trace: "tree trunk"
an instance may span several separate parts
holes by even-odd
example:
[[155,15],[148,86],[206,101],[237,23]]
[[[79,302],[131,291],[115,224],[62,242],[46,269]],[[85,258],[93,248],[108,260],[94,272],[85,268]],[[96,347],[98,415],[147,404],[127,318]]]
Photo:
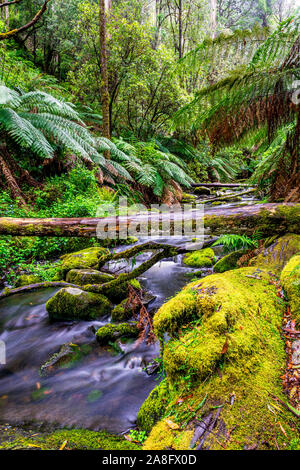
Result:
[[211,38],[211,39],[215,39],[217,26],[217,0],[212,0],[210,1],[211,7],[210,16]]
[[[255,232],[259,232],[262,237],[267,237],[291,232],[300,234],[300,204],[259,204],[239,207],[223,208],[216,207],[205,211],[204,224],[206,231],[213,235],[220,235],[228,233],[235,234],[244,234],[250,236]],[[72,237],[82,237],[87,238],[96,237],[97,230],[105,232],[109,228],[115,231],[116,237],[128,227],[135,227],[142,223],[151,228],[151,224],[159,224],[161,220],[161,215],[154,213],[146,215],[125,217],[91,218],[57,218],[41,219],[19,218],[0,218],[0,235],[27,236]],[[170,223],[170,230],[165,231],[166,236],[172,232],[172,221],[181,220],[181,212],[176,218],[176,213]],[[185,221],[191,221],[195,216],[195,210],[185,214]],[[196,238],[202,233],[195,233]],[[167,213],[167,221],[170,218]],[[199,217],[201,213],[197,212]]]
[[0,153],[0,169],[11,193],[12,197],[19,200],[20,204],[26,206],[26,203],[23,197],[22,191],[21,190],[16,180],[9,167],[4,159]]
[[[106,37],[106,29],[105,0],[100,0],[99,9],[99,23],[100,45],[100,52],[101,74],[101,81],[102,79],[101,88],[102,116],[102,126],[103,136],[110,139],[111,135],[110,120],[110,109],[109,111],[110,103],[108,80],[107,58]],[[109,153],[105,155],[109,159]]]

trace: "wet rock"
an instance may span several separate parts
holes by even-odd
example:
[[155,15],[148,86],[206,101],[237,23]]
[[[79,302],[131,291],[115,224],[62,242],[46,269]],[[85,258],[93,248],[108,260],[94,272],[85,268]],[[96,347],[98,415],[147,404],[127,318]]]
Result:
[[128,298],[126,298],[112,310],[112,318],[113,322],[119,322],[127,320],[132,317],[133,313],[133,306],[131,302],[130,303]]
[[245,252],[245,250],[238,250],[227,255],[218,261],[214,266],[214,272],[221,273],[222,273],[229,270],[237,268],[237,263],[238,261]]
[[53,354],[48,361],[41,366],[40,370],[40,374],[42,377],[46,377],[62,368],[67,368],[81,360],[83,356],[87,355],[91,349],[91,345],[84,345],[80,346],[76,344],[70,343],[62,345],[58,353]]
[[145,364],[144,365],[144,369],[147,374],[148,375],[152,375],[158,371],[160,367],[160,363],[154,360],[149,363]]
[[91,247],[74,253],[68,254],[61,256],[62,263],[60,267],[60,271],[65,278],[67,272],[73,269],[84,269],[97,268],[102,257],[103,257],[110,252],[107,248],[99,247]]
[[194,189],[194,193],[198,195],[211,195],[211,190],[209,188],[198,186],[200,187],[195,187]]
[[67,273],[66,280],[67,282],[81,286],[89,284],[101,284],[110,281],[114,279],[113,275],[107,273],[103,273],[97,270],[89,269],[72,269]]
[[292,353],[291,362],[292,360],[293,365],[299,365],[300,363],[300,340],[298,340],[293,342],[291,347]]
[[133,322],[135,323],[131,323],[109,324],[104,326],[99,329],[96,334],[96,338],[101,345],[105,345],[109,343],[109,342],[113,342],[121,338],[136,338],[139,333],[137,326],[137,322]]
[[60,290],[51,298],[47,302],[46,307],[50,320],[55,321],[82,320],[90,320],[97,319],[103,316],[110,314],[111,308],[111,304],[107,298],[103,295],[86,292],[77,288],[67,287]]

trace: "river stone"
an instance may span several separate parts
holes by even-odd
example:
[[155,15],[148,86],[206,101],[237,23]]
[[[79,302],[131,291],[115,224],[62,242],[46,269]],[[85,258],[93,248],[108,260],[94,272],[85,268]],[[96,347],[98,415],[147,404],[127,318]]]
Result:
[[61,346],[59,352],[53,354],[48,361],[43,364],[40,368],[40,374],[42,377],[46,377],[62,368],[67,368],[71,366],[79,361],[90,352],[92,346],[88,345],[84,345],[80,346],[72,343],[68,343]]
[[97,331],[96,336],[98,341],[101,345],[105,345],[109,343],[117,340],[121,338],[136,338],[139,333],[137,326],[137,321],[132,323],[121,323],[116,325],[112,324],[109,324],[102,327]]
[[205,248],[205,249],[194,251],[185,255],[183,259],[184,264],[191,267],[212,267],[215,261],[215,256],[214,251],[210,248]]
[[229,270],[238,268],[237,267],[237,263],[238,261],[245,252],[245,250],[239,250],[231,253],[227,255],[222,258],[215,264],[213,268],[215,273],[222,273]]
[[111,310],[111,304],[105,296],[84,291],[78,288],[66,287],[61,289],[46,303],[46,307],[50,320],[55,321],[82,320],[93,320],[109,314]]
[[194,193],[198,195],[211,195],[211,190],[209,188],[198,186],[200,187],[195,187],[194,189]]
[[60,270],[65,279],[67,272],[73,269],[85,269],[96,268],[101,260],[101,258],[110,253],[107,248],[99,247],[91,247],[74,253],[68,254],[61,256],[62,263],[60,267]]
[[293,342],[291,347],[292,353],[291,362],[292,360],[293,365],[299,365],[300,363],[300,340],[297,340]]
[[82,286],[82,285],[93,284],[101,284],[113,280],[114,276],[110,274],[103,273],[97,270],[89,269],[73,269],[68,272],[66,277],[66,281],[70,283]]

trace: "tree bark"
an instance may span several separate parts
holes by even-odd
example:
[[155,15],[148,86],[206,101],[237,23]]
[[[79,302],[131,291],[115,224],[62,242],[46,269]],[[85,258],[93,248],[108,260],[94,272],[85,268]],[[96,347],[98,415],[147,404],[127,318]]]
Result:
[[[100,0],[99,5],[99,24],[100,46],[100,52],[101,74],[101,91],[102,113],[102,126],[103,136],[110,139],[111,135],[110,118],[110,102],[108,80],[107,57],[106,34],[106,27],[105,0]],[[109,151],[105,156],[109,159]]]
[[22,191],[21,190],[16,180],[9,167],[4,159],[0,153],[0,167],[1,173],[2,173],[10,191],[13,198],[15,198],[19,200],[20,204],[26,206],[26,203],[23,197]]
[[[255,232],[260,232],[261,236],[267,237],[291,232],[300,234],[300,204],[283,204],[270,203],[228,208],[212,208],[205,211],[204,226],[211,235],[221,235],[226,233],[251,235]],[[19,218],[0,218],[0,235],[54,237],[80,237],[89,238],[97,236],[97,230],[107,231],[107,227],[115,228],[117,239],[121,229],[123,233],[129,226],[134,227],[141,223],[148,224],[149,229],[153,223],[159,224],[163,218],[157,213],[150,213],[145,215],[99,218],[57,218],[41,219]],[[185,221],[191,221],[195,216],[195,211],[185,214]],[[172,221],[180,220],[181,214],[174,216],[170,223],[172,231]],[[200,235],[195,232],[195,237]],[[169,233],[165,232],[167,237]],[[199,218],[201,213],[198,213]]]

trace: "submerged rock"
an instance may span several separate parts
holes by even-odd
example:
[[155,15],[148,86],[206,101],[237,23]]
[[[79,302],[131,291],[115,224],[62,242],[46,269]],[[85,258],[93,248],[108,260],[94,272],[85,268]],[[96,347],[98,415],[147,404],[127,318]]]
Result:
[[101,284],[110,281],[114,279],[113,275],[107,273],[103,273],[97,270],[89,269],[72,269],[67,273],[66,280],[67,282],[81,286],[89,284]]
[[238,261],[245,252],[245,250],[239,250],[231,253],[227,255],[222,258],[215,264],[213,268],[215,273],[222,273],[229,270],[237,268],[237,263]]
[[210,248],[206,248],[201,250],[191,252],[184,256],[183,262],[187,265],[193,267],[211,267],[215,261],[215,256],[214,251]]
[[107,248],[99,247],[91,247],[74,253],[68,254],[61,256],[62,263],[60,267],[60,271],[65,278],[67,272],[73,269],[82,269],[97,268],[102,257],[103,257],[110,252]]
[[137,322],[132,323],[123,323],[115,325],[116,324],[109,324],[102,327],[97,331],[96,336],[98,341],[101,345],[105,345],[109,343],[109,342],[113,342],[121,338],[136,338],[139,333],[137,326]]
[[84,345],[80,346],[72,343],[68,343],[61,346],[60,351],[52,355],[48,361],[41,366],[40,371],[40,375],[44,377],[49,375],[53,373],[62,368],[67,368],[81,360],[83,357],[89,353],[91,349],[91,345]]
[[109,314],[111,310],[111,304],[107,298],[103,295],[86,292],[80,289],[71,287],[67,287],[60,290],[46,303],[46,307],[50,320],[55,321],[82,320],[93,320]]

